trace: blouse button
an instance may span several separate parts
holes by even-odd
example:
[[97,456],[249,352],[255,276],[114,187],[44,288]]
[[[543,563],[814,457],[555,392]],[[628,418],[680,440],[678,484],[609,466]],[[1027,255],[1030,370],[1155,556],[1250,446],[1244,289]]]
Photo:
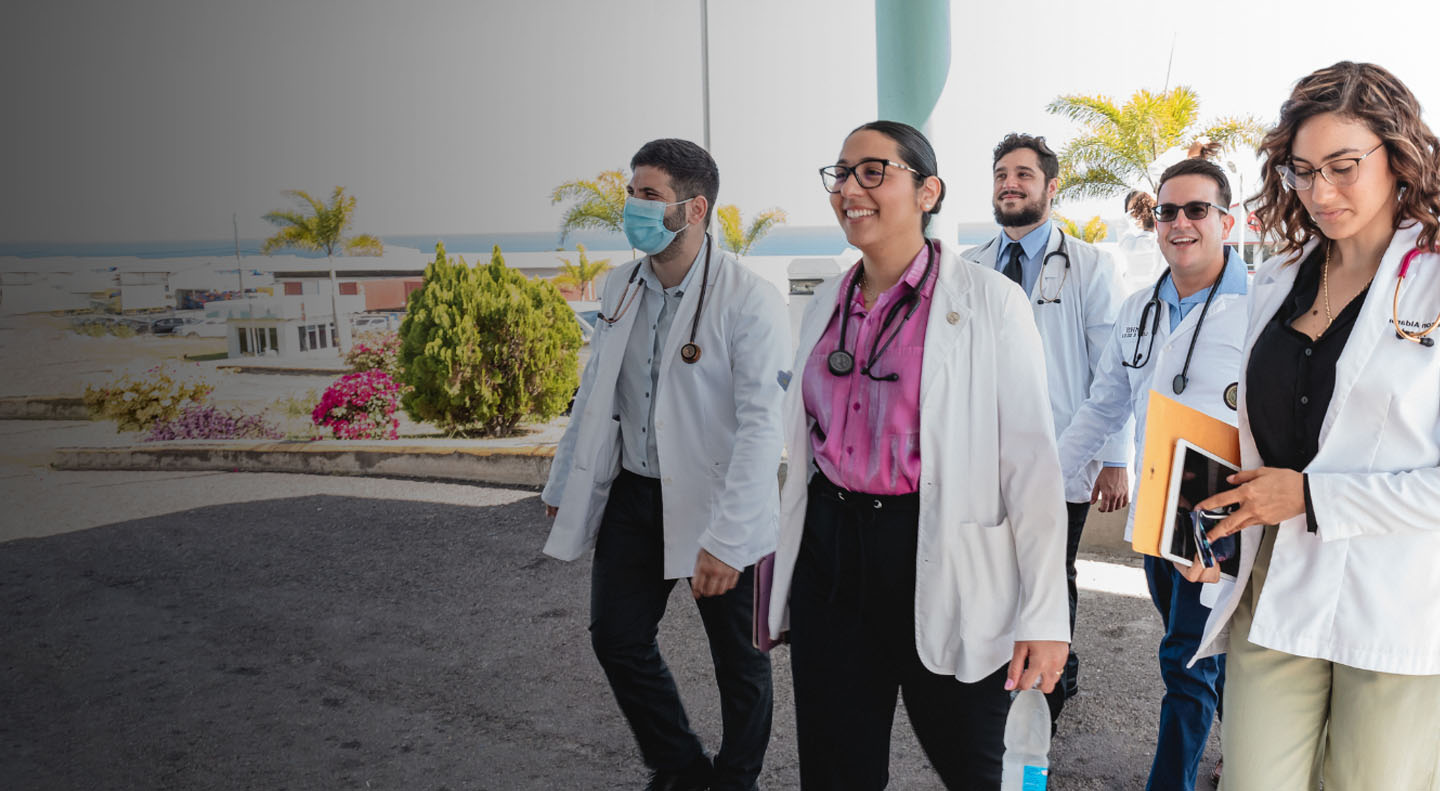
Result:
[[953,325],[958,323],[959,317],[957,312],[952,311],[947,314],[946,318],[947,322]]
[[1312,356],[1313,350],[1313,349],[1307,347],[1304,351],[1305,356],[1308,357]]
[[1299,400],[1302,405],[1308,405],[1309,400],[1307,396],[1301,396]]

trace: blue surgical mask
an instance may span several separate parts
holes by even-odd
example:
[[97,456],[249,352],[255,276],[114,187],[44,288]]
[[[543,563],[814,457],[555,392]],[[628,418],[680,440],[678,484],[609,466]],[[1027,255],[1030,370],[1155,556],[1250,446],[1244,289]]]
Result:
[[642,199],[631,196],[627,198],[623,213],[623,228],[628,241],[635,248],[647,254],[654,254],[663,251],[687,225],[678,230],[670,230],[664,226],[664,216],[668,207],[688,203],[691,199],[669,203],[663,201]]

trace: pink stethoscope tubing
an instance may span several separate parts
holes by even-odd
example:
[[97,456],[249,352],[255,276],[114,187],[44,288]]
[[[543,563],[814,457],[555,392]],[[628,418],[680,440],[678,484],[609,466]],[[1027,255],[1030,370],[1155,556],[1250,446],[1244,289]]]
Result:
[[1412,333],[1403,328],[1398,318],[1398,304],[1401,284],[1406,276],[1411,263],[1420,254],[1433,251],[1424,250],[1418,247],[1409,251],[1403,256],[1399,270],[1392,305],[1392,319],[1396,332],[1396,338],[1407,340],[1420,344],[1428,348],[1434,346],[1434,340],[1428,336],[1440,326],[1440,315],[1426,329],[1417,333]]

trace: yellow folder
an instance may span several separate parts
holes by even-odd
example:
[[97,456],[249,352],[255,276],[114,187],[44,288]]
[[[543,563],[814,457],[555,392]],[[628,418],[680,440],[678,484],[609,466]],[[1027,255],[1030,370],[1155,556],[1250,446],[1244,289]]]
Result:
[[1135,511],[1132,535],[1132,546],[1137,552],[1159,557],[1159,546],[1162,526],[1169,515],[1164,512],[1177,439],[1184,439],[1228,462],[1237,469],[1241,469],[1238,430],[1235,426],[1180,403],[1154,390],[1150,390],[1148,402],[1143,453],[1138,473],[1139,485],[1134,505]]

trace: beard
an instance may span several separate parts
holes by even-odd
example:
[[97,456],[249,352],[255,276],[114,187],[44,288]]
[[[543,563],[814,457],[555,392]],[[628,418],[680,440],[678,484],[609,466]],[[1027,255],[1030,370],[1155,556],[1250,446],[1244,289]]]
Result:
[[996,223],[1003,227],[1022,227],[1038,223],[1044,218],[1047,205],[1043,202],[1043,198],[1038,198],[1033,202],[1024,204],[1016,210],[1008,213],[1003,210],[998,201],[993,204],[994,216]]
[[667,261],[679,254],[684,242],[684,230],[686,229],[685,210],[689,203],[678,205],[668,208],[661,222],[667,230],[677,231],[676,235],[667,246],[653,257],[662,261]]

